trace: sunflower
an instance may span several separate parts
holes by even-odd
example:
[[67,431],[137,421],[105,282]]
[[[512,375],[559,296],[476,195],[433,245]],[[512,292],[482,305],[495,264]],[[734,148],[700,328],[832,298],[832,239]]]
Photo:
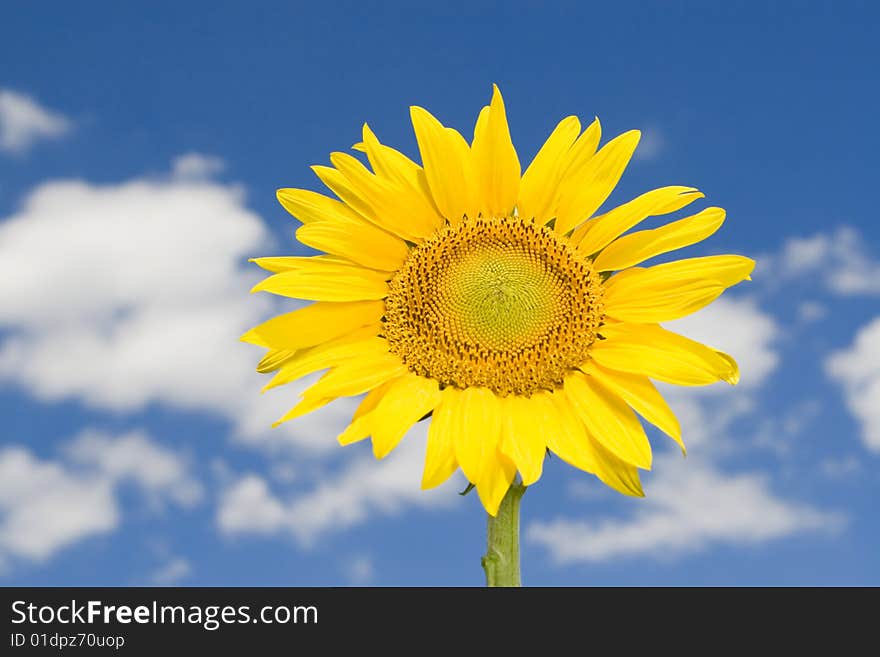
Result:
[[490,104],[479,113],[471,143],[419,106],[410,108],[422,166],[378,140],[366,124],[356,150],[365,155],[370,167],[351,154],[332,152],[329,166],[311,167],[339,200],[305,189],[279,189],[278,201],[302,223],[295,236],[324,255],[254,258],[270,275],[252,289],[315,302],[252,328],[241,339],[269,349],[257,370],[276,373],[265,388],[273,388],[319,370],[328,370],[276,424],[302,416],[339,397],[366,394],[338,441],[344,445],[370,437],[376,458],[388,456],[414,423],[430,417],[422,488],[434,488],[460,468],[476,489],[488,513],[493,515],[518,472],[525,487],[539,480],[547,450],[624,494],[643,496],[637,469],[651,469],[653,451],[637,414],[683,446],[680,425],[651,380],[689,386],[738,381],[738,366],[730,355],[662,328],[661,323],[688,315],[712,302],[727,288],[748,278],[755,262],[738,254],[697,257],[644,266],[646,260],[705,239],[721,227],[726,212],[715,206],[656,228],[630,231],[646,218],[676,212],[704,196],[695,187],[662,186],[596,216],[619,180],[639,141],[639,131],[627,131],[599,148],[601,129],[597,118],[583,132],[578,117],[568,116],[557,125],[524,173],[511,139],[502,96],[496,86]]

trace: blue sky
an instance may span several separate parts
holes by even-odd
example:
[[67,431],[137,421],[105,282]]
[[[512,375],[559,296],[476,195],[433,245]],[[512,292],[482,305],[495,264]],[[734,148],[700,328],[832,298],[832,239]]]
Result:
[[666,184],[696,185],[729,213],[723,230],[688,254],[739,252],[759,259],[754,279],[677,328],[736,355],[744,372],[741,386],[668,392],[685,428],[688,459],[654,432],[655,469],[644,476],[646,499],[624,499],[554,459],[523,502],[523,563],[525,583],[551,585],[880,584],[880,533],[873,504],[880,490],[875,470],[880,453],[880,241],[871,195],[878,150],[876,48],[868,34],[880,15],[866,3],[626,3],[590,8],[581,3],[332,3],[332,7],[291,3],[90,3],[72,8],[37,2],[6,9],[0,27],[0,484],[0,585],[347,585],[480,585],[485,518],[476,496],[459,497],[461,478],[430,494],[418,489],[425,428],[414,430],[398,453],[376,463],[365,444],[340,449],[333,439],[354,406],[348,401],[275,431],[267,425],[295,401],[291,387],[259,396],[258,351],[236,341],[241,331],[287,305],[246,293],[258,275],[245,261],[250,256],[304,252],[292,239],[296,223],[274,201],[276,187],[321,188],[307,167],[356,142],[366,120],[383,141],[416,155],[407,107],[417,103],[466,133],[497,82],[505,95],[514,142],[526,162],[562,116],[600,117],[607,136],[640,127],[644,140],[611,203]]

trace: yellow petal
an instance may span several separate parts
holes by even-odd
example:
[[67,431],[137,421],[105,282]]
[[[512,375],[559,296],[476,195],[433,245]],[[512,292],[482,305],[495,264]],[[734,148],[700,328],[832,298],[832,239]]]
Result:
[[522,177],[517,205],[519,218],[533,219],[540,224],[546,224],[555,214],[559,183],[563,166],[566,162],[566,155],[580,132],[580,122],[576,116],[570,116],[560,121],[541,148]]
[[606,291],[605,300],[605,311],[607,315],[621,321],[640,323],[656,323],[674,320],[695,312],[709,304],[724,292],[725,287],[716,281],[710,280],[703,280],[651,285],[641,285],[639,276],[627,277],[627,282],[618,284]]
[[472,184],[469,157],[469,149],[466,142],[454,131],[447,129],[427,111],[414,105],[411,109],[411,118],[419,148],[426,177],[435,204],[443,216],[455,222],[471,211],[469,189]]
[[557,409],[560,428],[548,438],[548,446],[560,458],[573,466],[595,475],[605,484],[623,494],[633,496],[644,496],[636,467],[619,459],[602,446],[586,429],[585,425],[575,412],[563,391],[557,391],[550,395]]
[[271,425],[274,428],[288,421],[298,418],[324,406],[329,402],[334,401],[335,397],[310,397],[301,399],[301,401]]
[[590,355],[600,365],[609,369],[643,375],[649,378],[679,385],[691,386],[706,385],[721,380],[734,384],[738,381],[738,369],[732,358],[707,346],[657,326],[649,324],[624,324],[601,327],[600,332],[606,339],[596,341],[592,347]]
[[365,219],[380,227],[384,227],[379,212],[373,207],[367,198],[362,197],[360,192],[346,177],[343,173],[334,168],[321,165],[315,165],[311,167],[321,181],[346,205],[355,212],[358,217]]
[[727,288],[749,278],[755,264],[750,258],[734,255],[719,255],[680,260],[651,267],[626,270],[610,278],[605,285],[605,309],[608,316],[624,321],[638,323],[655,323],[673,320],[694,312],[705,306],[716,298]]
[[519,161],[510,136],[503,99],[497,85],[494,84],[492,101],[485,121],[478,123],[472,147],[472,155],[477,183],[477,203],[485,216],[509,216],[518,198],[521,170]]
[[442,225],[443,219],[433,200],[423,168],[398,151],[380,143],[365,123],[363,130],[365,151],[374,170],[379,176],[396,182],[404,186],[408,191],[407,196],[413,194],[419,198],[410,199],[417,210],[425,215],[426,223],[436,229]]
[[740,378],[740,374],[737,362],[733,357],[723,352],[715,350],[715,354],[727,364],[729,375],[725,380],[732,385],[738,384]]
[[636,285],[647,287],[682,284],[698,280],[709,280],[717,282],[726,288],[746,280],[754,269],[755,263],[752,259],[737,255],[716,255],[678,260],[642,269],[639,273],[618,282],[615,275],[609,279],[606,285],[608,289],[615,287],[619,284],[632,288]]
[[652,457],[650,445],[640,422],[633,412],[621,398],[611,393],[593,379],[579,372],[572,372],[566,378],[564,385],[565,394],[578,415],[584,423],[589,433],[612,453],[623,461],[644,469],[650,469]]
[[458,402],[459,391],[451,386],[442,391],[440,400],[433,412],[428,432],[425,465],[421,485],[422,489],[429,489],[438,486],[446,481],[455,471],[458,467],[454,446],[454,432],[453,421],[456,417],[452,410]]
[[530,398],[513,395],[502,399],[504,415],[500,446],[501,452],[513,461],[520,473],[524,485],[531,485],[541,477],[546,450],[546,426],[548,418],[556,417],[556,410],[549,398],[543,395],[534,395]]
[[277,273],[288,271],[302,270],[311,266],[309,263],[316,260],[351,266],[357,264],[350,260],[334,255],[319,255],[317,256],[280,256],[251,258],[249,261],[270,272]]
[[600,441],[591,436],[591,444],[596,460],[596,470],[594,474],[604,483],[615,490],[625,495],[639,497],[645,497],[641,485],[637,468],[631,464],[621,460],[603,446]]
[[263,391],[288,383],[314,372],[336,366],[362,353],[387,348],[387,341],[377,336],[383,327],[380,323],[359,328],[341,337],[296,352],[283,363],[280,369],[270,382],[264,386]]
[[640,231],[620,237],[603,250],[594,261],[594,267],[599,271],[611,271],[620,270],[640,263],[652,257],[696,243],[710,236],[720,228],[725,218],[725,210],[715,207],[710,207],[694,215],[655,229]]
[[277,190],[276,195],[280,203],[290,214],[299,219],[302,223],[306,224],[318,221],[334,221],[339,220],[358,221],[362,220],[359,215],[343,203],[339,201],[309,190],[288,188]]
[[588,161],[595,155],[602,133],[600,120],[596,116],[593,121],[576,140],[565,155],[562,167],[560,180],[563,185],[575,184],[570,181],[581,174]]
[[485,469],[483,477],[476,485],[477,492],[484,507],[489,515],[496,516],[501,502],[508,490],[516,474],[516,465],[496,447],[495,451]]
[[609,196],[617,184],[635,149],[640,137],[640,131],[635,130],[624,133],[612,140],[582,166],[577,169],[571,170],[570,175],[561,185],[555,228],[558,233],[564,234],[592,215]]
[[607,369],[598,365],[595,361],[591,361],[581,369],[587,374],[595,379],[612,393],[618,395],[646,420],[656,426],[679,444],[684,453],[685,449],[682,439],[680,424],[672,411],[656,388],[647,377],[635,374],[631,374]]
[[378,348],[370,352],[361,352],[358,356],[331,370],[303,393],[301,402],[271,426],[275,427],[284,422],[294,419],[319,408],[341,396],[354,396],[374,389],[389,381],[401,376],[406,372],[406,368],[396,356],[387,352],[387,348]]
[[490,106],[486,105],[480,111],[474,129],[474,137],[472,141],[472,146],[478,139],[478,135],[484,135],[488,122],[490,110]]
[[450,127],[446,127],[445,130],[449,139],[456,150],[458,155],[466,181],[466,186],[459,192],[463,198],[467,199],[465,215],[470,216],[477,216],[479,209],[477,202],[476,204],[477,193],[477,185],[476,172],[472,152],[471,145],[459,131]]
[[570,241],[586,254],[591,255],[601,250],[625,232],[648,217],[667,214],[678,210],[705,195],[694,188],[681,186],[669,186],[650,191],[634,199],[584,223],[573,232]]
[[465,183],[458,193],[462,200],[463,213],[458,216],[447,217],[452,226],[456,224],[465,216],[472,217],[478,216],[480,208],[477,199],[477,184],[473,159],[469,144],[459,132],[452,128],[445,128],[448,138],[456,152],[461,165]]
[[393,382],[388,388],[383,397],[371,414],[373,451],[376,458],[381,459],[393,450],[411,426],[437,406],[441,396],[438,381],[408,373]]
[[371,434],[371,414],[381,400],[390,385],[394,383],[395,379],[387,382],[375,388],[368,393],[361,402],[353,415],[352,421],[342,434],[339,435],[337,439],[341,445],[347,445],[364,439]]
[[386,346],[377,346],[368,351],[362,351],[355,357],[333,368],[303,393],[303,398],[334,398],[342,396],[352,396],[364,393],[391,379],[401,376],[407,371],[405,366],[396,355],[389,353]]
[[564,392],[557,391],[549,395],[557,411],[556,422],[549,427],[546,435],[548,448],[564,461],[575,467],[590,473],[596,473],[597,469],[596,457],[590,443],[590,439],[583,423],[574,411]]
[[369,413],[361,417],[353,419],[346,429],[336,438],[339,444],[345,446],[366,439],[372,432],[370,420],[372,415]]
[[403,240],[369,223],[316,222],[300,227],[296,233],[297,240],[316,249],[345,258],[355,263],[377,270],[394,271],[400,267],[409,254],[409,249]]
[[388,388],[393,384],[396,379],[392,379],[370,390],[364,397],[358,407],[353,414],[353,419],[356,420],[366,416],[374,410],[383,397]]
[[257,372],[262,373],[266,373],[274,371],[278,369],[296,355],[296,351],[285,349],[278,349],[270,348],[266,355],[260,361],[257,366]]
[[468,480],[476,484],[482,480],[486,466],[493,461],[501,430],[501,410],[499,400],[492,392],[485,388],[471,387],[463,390],[456,396],[452,398],[452,414],[453,442],[457,461]]
[[440,224],[439,218],[423,194],[400,182],[393,178],[384,178],[372,173],[356,158],[347,153],[335,152],[330,155],[331,163],[346,179],[354,193],[368,205],[372,212],[369,218],[374,223],[405,239],[418,242],[433,234]]
[[397,150],[385,145],[381,144],[368,125],[364,123],[363,130],[363,149],[366,154],[374,172],[381,177],[396,180],[402,183],[410,184],[416,181],[421,167]]
[[358,266],[311,258],[296,270],[281,272],[268,277],[252,288],[252,292],[264,291],[283,296],[310,300],[343,302],[384,299],[388,293],[389,273],[367,269]]
[[379,322],[385,311],[384,303],[380,301],[359,301],[346,303],[318,302],[292,312],[275,317],[251,329],[241,337],[242,341],[268,347],[295,350],[306,348],[347,334],[361,327]]

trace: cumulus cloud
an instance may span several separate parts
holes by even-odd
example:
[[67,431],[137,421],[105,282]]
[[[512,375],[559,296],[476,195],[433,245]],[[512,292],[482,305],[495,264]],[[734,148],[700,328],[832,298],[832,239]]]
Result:
[[851,478],[857,476],[862,470],[862,464],[860,460],[853,455],[848,455],[838,458],[827,458],[822,460],[819,464],[819,472],[825,477],[832,480],[842,480]]
[[181,180],[195,181],[208,179],[222,172],[225,168],[225,162],[219,157],[207,155],[195,152],[191,152],[179,156],[174,159],[172,163],[172,177]]
[[825,368],[828,375],[842,385],[847,406],[860,423],[860,435],[866,447],[874,452],[880,452],[880,317],[877,317],[859,330],[852,344],[847,348],[831,354],[825,361]]
[[563,519],[533,523],[528,529],[527,537],[531,541],[546,548],[556,563],[597,562],[626,556],[645,555],[662,559],[700,551],[717,544],[752,545],[806,531],[837,531],[842,526],[843,518],[837,514],[818,511],[809,507],[784,501],[775,495],[764,478],[754,474],[727,475],[714,468],[680,460],[666,459],[657,467],[663,474],[654,480],[647,497],[640,502],[639,509],[630,519],[607,519],[595,522],[578,519]]
[[173,586],[178,585],[192,573],[192,565],[187,559],[180,557],[172,557],[160,566],[150,575],[149,580],[152,585],[159,586]]
[[[152,499],[190,506],[198,500],[201,488],[191,476],[181,456],[157,444],[144,433],[135,432],[116,438],[87,429],[64,447],[58,460],[41,459],[25,447],[12,445],[0,449],[0,561],[8,562],[14,558],[44,561],[67,546],[94,536],[111,532],[118,527],[121,514],[117,497],[120,486],[132,484]],[[133,450],[131,457],[140,457],[141,462],[124,454],[128,448]],[[95,452],[98,447],[108,450],[106,454]]]
[[641,131],[641,136],[638,147],[634,154],[634,160],[645,161],[654,160],[659,156],[665,145],[665,140],[662,133],[657,128],[646,128]]
[[30,96],[6,89],[0,89],[0,151],[21,152],[28,150],[36,141],[61,137],[70,131],[72,124],[67,118],[42,106]]
[[821,283],[831,292],[843,296],[880,294],[880,260],[866,248],[866,242],[855,227],[841,226],[834,230],[803,237],[793,237],[786,241],[778,254],[759,258],[759,276],[772,277],[779,283],[809,277]]
[[28,449],[17,447],[4,447],[0,455],[0,557],[18,556],[36,560],[45,560],[58,550],[87,537],[111,531],[118,525],[119,511],[110,480],[104,478],[90,479],[68,471],[62,464],[38,459]]
[[797,311],[798,319],[804,323],[812,323],[820,320],[827,316],[828,310],[826,306],[818,302],[812,301],[804,301],[799,304]]
[[266,479],[256,474],[243,476],[228,487],[221,500],[217,517],[218,528],[226,534],[290,534],[303,546],[309,546],[324,534],[345,529],[364,522],[370,514],[392,515],[401,512],[406,505],[433,506],[451,504],[457,498],[447,486],[431,491],[422,491],[419,484],[423,463],[426,426],[422,423],[412,430],[399,448],[383,461],[377,462],[369,454],[355,459],[338,474],[324,478],[311,489],[284,497],[272,492]]
[[761,416],[757,427],[752,435],[751,446],[770,451],[781,457],[787,457],[796,449],[815,424],[816,420],[826,409],[826,405],[818,399],[805,399],[799,402],[791,403],[782,408],[778,408],[776,413]]
[[343,570],[352,585],[358,585],[362,586],[370,583],[375,578],[375,569],[373,560],[369,555],[363,554],[358,555],[354,555],[343,564]]
[[[194,177],[210,167],[191,153],[177,162],[177,177],[165,180],[136,179],[118,184],[98,185],[78,180],[42,183],[25,198],[20,210],[0,224],[0,329],[6,329],[0,345],[0,379],[18,384],[42,401],[75,399],[95,408],[129,412],[156,402],[176,409],[208,411],[231,421],[239,438],[277,444],[287,440],[318,448],[332,448],[341,422],[351,416],[353,401],[344,401],[271,432],[269,424],[296,402],[296,385],[261,396],[259,390],[265,380],[253,370],[262,350],[238,342],[239,335],[272,313],[268,296],[247,294],[260,275],[246,258],[277,253],[260,218],[246,208],[240,188]],[[289,311],[293,303],[279,305]]]
[[185,458],[153,442],[144,432],[135,431],[117,437],[93,430],[86,430],[65,447],[65,454],[72,463],[95,469],[114,482],[129,481],[157,499],[166,497],[183,506],[190,507],[201,501],[203,496],[202,486],[189,476],[189,464]]
[[224,492],[219,507],[217,521],[220,529],[227,533],[247,533],[269,534],[277,532],[287,524],[286,509],[283,503],[273,495],[266,480],[257,474],[249,474],[242,477]]

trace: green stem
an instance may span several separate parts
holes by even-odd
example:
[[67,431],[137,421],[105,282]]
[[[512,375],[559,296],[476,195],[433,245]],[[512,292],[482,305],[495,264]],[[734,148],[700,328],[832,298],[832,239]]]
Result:
[[521,587],[519,543],[519,512],[521,499],[527,487],[521,484],[514,481],[502,501],[496,517],[488,516],[487,531],[487,553],[482,559],[482,565],[486,574],[487,587]]

